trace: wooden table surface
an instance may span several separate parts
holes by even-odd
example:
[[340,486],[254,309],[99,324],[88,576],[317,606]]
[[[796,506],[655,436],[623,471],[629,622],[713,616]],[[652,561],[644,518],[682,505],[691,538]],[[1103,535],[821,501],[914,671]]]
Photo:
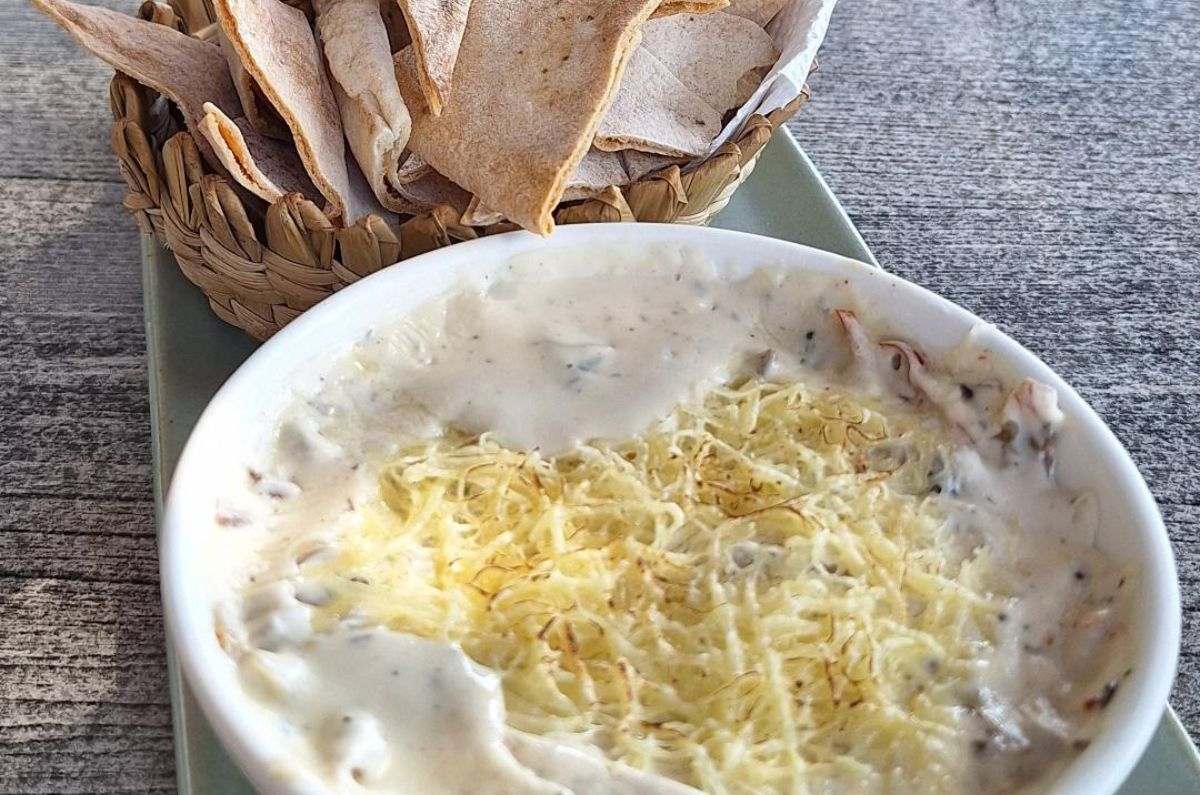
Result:
[[[1200,57],[1198,0],[1063,0],[907,2],[903,0],[843,0],[825,45],[814,101],[792,126],[885,267],[947,296],[1011,332],[1080,389],[1132,452],[1161,506],[1178,555],[1185,614],[1183,653],[1173,701],[1194,737],[1200,734],[1200,358]],[[107,69],[83,54],[62,33],[18,0],[0,0],[0,386],[0,793],[116,793],[172,790],[174,771],[155,544],[137,232],[121,208],[122,186],[108,144]]]

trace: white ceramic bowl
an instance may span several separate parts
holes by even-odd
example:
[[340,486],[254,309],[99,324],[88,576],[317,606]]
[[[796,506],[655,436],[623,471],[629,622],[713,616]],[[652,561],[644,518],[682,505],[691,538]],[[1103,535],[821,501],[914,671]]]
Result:
[[867,265],[807,247],[741,233],[667,225],[601,224],[561,227],[550,240],[518,232],[451,246],[407,261],[346,288],[303,315],[258,350],[223,386],[201,417],[178,463],[165,510],[161,569],[167,626],[188,682],[217,733],[253,783],[264,793],[307,791],[287,775],[286,758],[239,685],[233,664],[218,646],[214,633],[212,578],[222,564],[211,555],[213,506],[226,486],[222,473],[241,472],[245,453],[270,437],[277,412],[295,379],[326,366],[369,329],[389,321],[456,284],[461,274],[496,267],[515,255],[541,249],[556,251],[555,262],[568,268],[573,252],[611,252],[613,257],[649,258],[658,247],[691,247],[721,266],[738,271],[771,264],[848,278],[866,299],[887,298],[875,305],[890,307],[884,323],[935,357],[959,342],[972,327],[1000,363],[1055,387],[1067,418],[1057,455],[1060,476],[1069,487],[1094,491],[1106,521],[1097,543],[1106,552],[1142,571],[1135,591],[1132,672],[1107,710],[1106,727],[1052,787],[1054,795],[1104,795],[1115,791],[1139,758],[1160,721],[1175,671],[1180,634],[1180,602],[1175,568],[1168,539],[1153,498],[1126,451],[1090,407],[1040,360],[1006,336],[959,307],[923,289]]

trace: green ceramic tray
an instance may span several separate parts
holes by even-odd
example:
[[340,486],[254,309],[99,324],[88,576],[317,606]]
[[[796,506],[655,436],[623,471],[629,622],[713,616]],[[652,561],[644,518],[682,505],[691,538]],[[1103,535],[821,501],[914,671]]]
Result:
[[[156,500],[159,507],[177,458],[196,419],[215,391],[256,346],[243,334],[215,318],[199,291],[183,279],[171,255],[149,238],[143,238],[143,266]],[[767,145],[751,178],[741,187],[713,225],[794,241],[874,263],[871,252],[809,159],[790,136],[780,133]],[[182,678],[170,649],[168,659],[179,789],[181,795],[235,795],[253,791],[222,749]],[[1150,747],[1120,795],[1170,795],[1200,792],[1200,756],[1169,708]]]

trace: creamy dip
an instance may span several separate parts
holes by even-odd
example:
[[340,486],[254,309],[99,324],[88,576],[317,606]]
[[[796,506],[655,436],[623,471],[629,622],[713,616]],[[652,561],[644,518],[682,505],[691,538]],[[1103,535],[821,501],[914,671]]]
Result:
[[[1054,479],[1053,442],[1063,420],[1053,390],[1033,382],[1011,383],[965,341],[952,373],[904,343],[890,341],[846,282],[768,268],[737,277],[668,253],[641,268],[590,261],[570,270],[518,261],[367,335],[340,361],[303,388],[283,413],[271,449],[247,465],[245,487],[216,505],[215,521],[230,552],[231,585],[218,606],[218,633],[245,686],[266,710],[287,749],[288,775],[336,792],[505,793],[695,793],[666,770],[641,770],[606,758],[603,738],[537,736],[508,727],[499,679],[454,646],[378,627],[368,612],[351,611],[331,626],[316,617],[335,595],[311,574],[314,563],[335,559],[346,535],[357,531],[363,507],[379,500],[379,472],[403,445],[453,428],[546,456],[569,452],[590,439],[631,438],[714,387],[752,377],[777,382],[798,381],[852,393],[896,410],[924,412],[945,437],[944,453],[924,476],[922,497],[938,507],[959,559],[987,554],[993,583],[1005,600],[992,637],[978,639],[978,663],[964,680],[955,736],[946,740],[961,749],[962,765],[935,785],[948,792],[1035,790],[1085,747],[1126,671],[1124,593],[1129,574],[1118,570],[1092,546],[1099,518],[1090,498],[1065,491]],[[919,771],[883,769],[780,784],[780,791],[908,791],[929,786]],[[734,551],[739,567],[768,552],[751,544]]]

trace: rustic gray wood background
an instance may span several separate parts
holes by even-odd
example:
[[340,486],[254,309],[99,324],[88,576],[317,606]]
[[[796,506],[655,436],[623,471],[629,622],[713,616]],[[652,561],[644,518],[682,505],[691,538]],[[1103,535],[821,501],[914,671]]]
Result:
[[[1200,55],[1198,0],[1029,0],[843,1],[824,50],[815,101],[792,126],[885,266],[999,323],[1076,385],[1130,448],[1161,505],[1178,554],[1186,618],[1182,662],[1173,701],[1194,736],[1200,734],[1200,380]],[[0,580],[0,793],[111,793],[173,790],[174,771],[155,547],[137,231],[120,207],[122,188],[108,144],[106,86],[111,72],[78,51],[66,36],[18,0],[0,0]],[[105,1],[128,10],[133,2]]]

